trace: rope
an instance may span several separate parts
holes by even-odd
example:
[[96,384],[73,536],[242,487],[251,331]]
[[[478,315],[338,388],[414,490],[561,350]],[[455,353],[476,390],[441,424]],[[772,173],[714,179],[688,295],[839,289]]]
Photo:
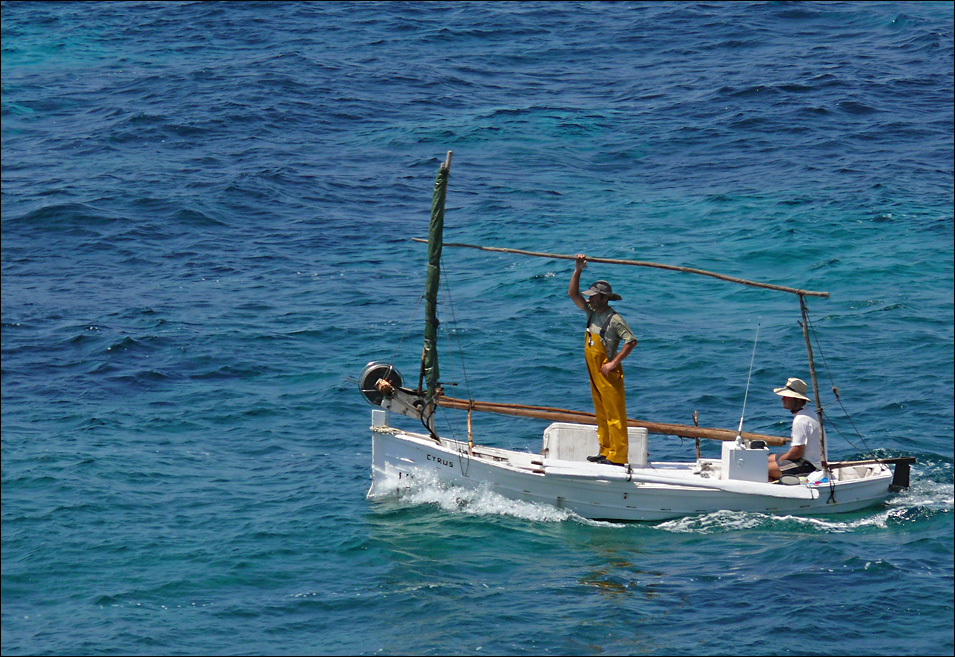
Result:
[[[424,297],[423,293],[418,299],[418,300],[411,316],[408,321],[404,332],[401,337],[397,346],[389,362],[389,367],[394,369],[394,362],[409,331],[415,319],[418,310]],[[428,432],[432,439],[438,440],[438,438],[431,430],[427,420],[422,412],[420,419],[422,425]]]
[[[443,291],[451,314],[451,326],[456,327],[457,323],[450,291],[450,286],[447,278],[447,274],[442,259],[441,274],[444,279]],[[456,335],[458,350],[461,359],[463,376],[468,398],[470,398],[469,384],[465,367],[463,349],[460,342],[460,337]],[[458,460],[463,474],[467,477],[470,461],[470,453],[463,454],[458,450]],[[447,413],[440,414],[444,419],[447,425],[448,431],[452,438],[457,441],[457,433],[451,423]],[[443,323],[448,346],[448,353],[451,354],[451,332],[448,328],[446,323]],[[470,429],[468,435],[468,441],[471,442]],[[435,406],[435,413],[439,407]]]
[[386,433],[391,434],[395,434],[400,433],[400,430],[396,428],[388,426],[381,427],[373,426],[369,428],[372,432],[385,434]]
[[854,449],[858,451],[866,451],[874,453],[867,445],[863,445],[864,449],[861,449],[850,440],[839,428],[828,413],[824,411],[825,417],[831,428]]
[[[464,358],[464,352],[459,336],[456,331],[457,325],[456,317],[450,292],[450,286],[447,279],[446,269],[442,267],[442,274],[445,280],[444,288],[446,297],[451,315],[451,323],[455,330],[455,337],[457,341],[458,352],[461,360],[462,372],[468,400],[472,398],[470,394],[469,386],[469,382],[466,370]],[[450,345],[450,336],[451,332],[446,328],[449,345]],[[448,352],[451,351],[449,346]]]
[[389,366],[392,367],[403,342],[414,321],[417,311],[425,295],[420,295],[412,315],[407,324],[406,328],[399,341],[398,345],[389,362]]
[[[812,323],[807,314],[807,323],[815,341],[820,356],[829,379],[831,388],[836,400],[859,439],[861,440],[865,451],[874,454],[873,450],[869,447],[861,433],[854,423],[848,411],[842,402],[839,393],[839,389],[834,382],[827,361],[823,352],[816,332]],[[830,415],[824,411],[825,416],[836,431],[854,449],[858,450],[859,448],[841,432],[831,420]]]

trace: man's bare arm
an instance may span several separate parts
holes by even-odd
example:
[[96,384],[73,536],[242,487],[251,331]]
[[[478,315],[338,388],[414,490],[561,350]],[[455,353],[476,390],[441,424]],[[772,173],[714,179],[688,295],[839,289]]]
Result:
[[582,310],[586,310],[586,300],[580,292],[579,287],[580,276],[582,271],[586,266],[586,256],[582,254],[577,254],[575,262],[575,269],[570,280],[568,288],[568,295],[577,306]]

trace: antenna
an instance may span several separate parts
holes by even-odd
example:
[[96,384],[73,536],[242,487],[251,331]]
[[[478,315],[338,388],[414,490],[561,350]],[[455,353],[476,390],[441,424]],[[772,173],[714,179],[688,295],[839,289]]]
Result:
[[756,347],[758,339],[760,325],[758,322],[757,326],[750,366],[747,381],[741,417],[737,434],[736,441],[738,445],[742,445],[742,428],[745,415],[745,411],[751,377],[755,356]]

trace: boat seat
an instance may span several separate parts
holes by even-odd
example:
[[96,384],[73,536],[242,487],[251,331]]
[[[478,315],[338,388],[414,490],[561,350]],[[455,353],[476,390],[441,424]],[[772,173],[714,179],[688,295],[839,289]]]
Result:
[[[544,431],[542,456],[549,459],[586,462],[588,456],[594,456],[600,451],[596,433],[596,426],[592,425],[559,422],[550,424]],[[628,462],[633,467],[646,467],[648,459],[648,431],[643,427],[628,427],[629,457]]]

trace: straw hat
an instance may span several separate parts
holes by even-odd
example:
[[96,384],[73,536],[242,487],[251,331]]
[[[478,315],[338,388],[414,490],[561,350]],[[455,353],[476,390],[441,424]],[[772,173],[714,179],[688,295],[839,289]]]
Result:
[[775,394],[786,397],[792,397],[808,401],[811,399],[806,395],[808,388],[806,383],[800,379],[796,378],[789,378],[784,387],[774,389]]

